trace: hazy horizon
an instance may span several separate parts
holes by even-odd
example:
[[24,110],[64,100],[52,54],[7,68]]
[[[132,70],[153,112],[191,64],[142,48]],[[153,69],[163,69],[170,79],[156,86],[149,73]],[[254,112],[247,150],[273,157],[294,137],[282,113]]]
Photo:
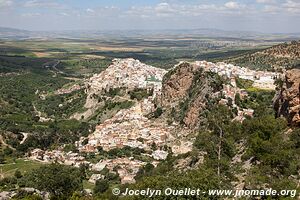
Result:
[[203,30],[212,31],[218,31],[243,33],[264,34],[300,34],[300,30],[297,32],[266,32],[262,31],[244,30],[230,30],[214,28],[188,28],[178,29],[174,28],[164,29],[163,28],[159,29],[79,29],[73,28],[75,29],[49,30],[28,29],[16,27],[10,26],[12,27],[6,26],[0,26],[0,28],[2,28],[13,29],[22,31],[39,32],[55,33],[56,32],[83,32],[87,31],[104,32],[115,32],[119,31],[122,32],[130,32],[134,31],[141,32],[171,32],[188,31],[192,32],[195,31],[205,31]]
[[251,31],[263,33],[296,33],[300,32],[300,0],[238,0],[234,1],[228,0],[213,1],[203,0],[188,0],[184,1],[174,0],[153,0],[149,1],[129,0],[93,0],[89,1],[77,0],[0,0],[0,26],[35,31],[54,31],[77,30],[166,30],[173,30],[216,29],[230,31]]

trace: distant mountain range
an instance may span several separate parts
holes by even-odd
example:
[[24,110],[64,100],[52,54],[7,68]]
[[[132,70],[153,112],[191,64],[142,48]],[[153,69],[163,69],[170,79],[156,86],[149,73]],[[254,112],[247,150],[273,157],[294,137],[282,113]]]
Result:
[[19,29],[3,27],[0,27],[0,39],[18,40],[38,38],[63,38],[86,39],[108,38],[129,37],[141,37],[145,36],[152,37],[170,37],[174,38],[195,37],[227,38],[234,38],[256,40],[274,40],[289,41],[293,40],[300,39],[300,33],[284,33],[268,34],[256,32],[238,31],[229,31],[217,29],[195,29],[187,30],[183,29],[173,30],[81,30],[59,31],[31,31]]

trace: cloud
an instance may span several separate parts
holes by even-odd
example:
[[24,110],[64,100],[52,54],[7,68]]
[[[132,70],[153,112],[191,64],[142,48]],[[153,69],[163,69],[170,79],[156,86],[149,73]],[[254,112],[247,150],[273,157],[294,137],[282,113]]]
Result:
[[163,2],[153,6],[147,6],[137,7],[133,6],[128,10],[124,14],[137,17],[143,16],[143,18],[166,17],[193,17],[213,15],[224,15],[239,14],[252,12],[254,9],[243,4],[240,4],[236,2],[231,1],[224,4],[192,4],[172,3],[170,1],[166,2]]
[[24,3],[24,7],[28,7],[28,8],[32,7],[45,8],[52,8],[61,9],[65,7],[65,6],[54,1],[46,0],[29,0]]
[[12,0],[0,0],[0,8],[2,8],[12,6],[13,2]]
[[94,9],[88,8],[86,10],[87,13],[94,13],[96,11],[92,10]]
[[267,13],[276,14],[282,10],[281,7],[280,7],[276,5],[265,5],[263,9],[263,12]]
[[283,6],[288,12],[296,14],[300,14],[300,1],[298,0],[299,1],[293,0],[287,0],[283,5]]
[[23,17],[40,17],[41,15],[41,13],[24,13],[20,15]]
[[241,6],[236,2],[231,1],[226,3],[225,2],[225,7],[229,9],[239,9]]
[[70,16],[68,13],[64,12],[60,13],[61,16]]
[[274,0],[256,0],[257,3],[268,4],[272,4],[277,2]]
[[[84,6],[80,7],[83,4],[69,0],[64,1],[60,0],[0,0],[0,26],[16,26],[20,23],[20,27],[26,29],[26,26],[36,29],[57,29],[68,29],[82,27],[95,28],[103,27],[107,29],[114,28],[118,29],[135,28],[191,28],[204,27],[208,28],[256,30],[275,30],[280,29],[286,31],[287,29],[282,27],[290,27],[291,30],[300,30],[300,21],[296,19],[300,13],[300,0],[226,0],[222,1],[212,0],[159,0],[157,4],[147,1],[143,1],[143,4],[137,3],[137,0],[127,1],[126,6],[118,1],[112,1],[115,3],[103,3],[99,1],[93,1],[88,7]],[[282,28],[277,26],[281,24]],[[77,0],[83,2],[85,0]]]

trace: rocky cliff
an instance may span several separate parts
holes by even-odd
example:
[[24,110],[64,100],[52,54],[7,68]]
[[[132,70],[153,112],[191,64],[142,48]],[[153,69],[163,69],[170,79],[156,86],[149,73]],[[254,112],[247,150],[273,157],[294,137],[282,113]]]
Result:
[[207,105],[213,101],[214,101],[214,98],[222,88],[222,82],[221,78],[216,74],[211,72],[207,72],[200,66],[193,63],[183,62],[178,65],[164,76],[162,87],[161,103],[163,107],[169,111],[169,115],[173,120],[185,125],[190,128],[195,128],[199,126],[201,121],[201,117],[202,111],[204,111]]
[[300,126],[300,69],[293,69],[288,71],[287,71],[281,87],[274,99],[274,106],[276,113],[277,117],[278,117],[282,116],[287,118],[288,122],[292,125],[296,126]]

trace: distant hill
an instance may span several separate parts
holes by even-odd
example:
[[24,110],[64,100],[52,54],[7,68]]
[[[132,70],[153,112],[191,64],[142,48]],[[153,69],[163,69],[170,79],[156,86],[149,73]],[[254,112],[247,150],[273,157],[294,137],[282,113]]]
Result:
[[191,29],[151,30],[102,30],[98,29],[92,30],[71,30],[49,31],[30,31],[21,29],[2,27],[0,27],[0,39],[6,39],[17,40],[21,39],[42,38],[69,38],[84,39],[115,38],[126,37],[124,38],[153,37],[163,38],[165,37],[180,38],[198,37],[221,38],[225,38],[229,40],[242,39],[252,41],[257,41],[255,40],[264,41],[284,42],[288,41],[297,40],[300,38],[300,33],[287,33],[269,34],[250,31],[231,31],[225,30],[204,28],[202,29]]
[[32,34],[32,32],[25,30],[10,28],[4,27],[0,27],[0,38],[3,39],[24,39],[29,38]]
[[25,33],[23,32],[29,33],[30,31],[19,29],[4,27],[0,27],[0,32],[2,33],[6,33],[4,32],[9,33]]
[[300,68],[300,41],[293,41],[288,43],[279,44],[264,50],[251,53],[236,57],[231,58],[225,61],[227,62],[246,67],[253,69],[268,70],[274,70],[282,68]]

